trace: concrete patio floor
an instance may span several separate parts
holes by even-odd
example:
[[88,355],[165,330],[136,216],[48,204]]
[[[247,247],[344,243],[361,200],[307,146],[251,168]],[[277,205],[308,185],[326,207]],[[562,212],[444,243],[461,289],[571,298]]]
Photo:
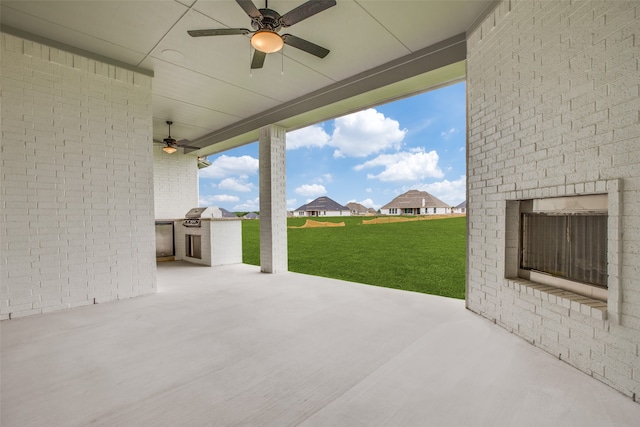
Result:
[[1,322],[1,427],[20,426],[307,426],[639,426],[640,404],[582,373],[467,310],[462,301],[291,273],[273,275],[261,274],[256,266],[238,265],[210,268],[175,262],[158,265],[158,294]]

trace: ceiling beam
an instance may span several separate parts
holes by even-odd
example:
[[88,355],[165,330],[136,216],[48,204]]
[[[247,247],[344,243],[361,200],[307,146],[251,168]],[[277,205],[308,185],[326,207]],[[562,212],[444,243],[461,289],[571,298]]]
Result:
[[57,49],[73,54],[74,54],[100,62],[145,75],[153,77],[155,73],[151,70],[139,67],[101,55],[73,46],[40,36],[6,25],[2,25],[0,33],[2,32],[34,42],[38,43]]
[[[205,135],[190,142],[191,146],[201,147],[197,154],[206,155],[256,141],[258,129],[266,125],[283,123],[289,118],[316,111],[348,99],[445,67],[466,61],[466,34],[460,34],[410,54],[305,95]],[[326,109],[322,115],[314,115],[314,120],[296,128],[309,125],[336,117],[336,112]],[[423,92],[427,88],[414,88],[413,93]],[[399,98],[412,93],[399,94],[394,98]],[[369,107],[363,104],[361,108]],[[458,76],[458,80],[463,76]]]

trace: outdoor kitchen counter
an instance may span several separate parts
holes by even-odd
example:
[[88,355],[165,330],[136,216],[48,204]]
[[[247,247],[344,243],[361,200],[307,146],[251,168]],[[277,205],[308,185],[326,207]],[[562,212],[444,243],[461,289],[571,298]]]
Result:
[[231,218],[201,218],[198,226],[184,226],[185,220],[175,220],[175,236],[176,260],[182,260],[196,264],[213,266],[242,263],[242,220]]

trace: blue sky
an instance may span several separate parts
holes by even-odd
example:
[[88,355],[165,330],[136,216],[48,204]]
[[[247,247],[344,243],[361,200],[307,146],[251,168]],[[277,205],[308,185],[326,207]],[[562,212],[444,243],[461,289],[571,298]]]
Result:
[[[353,201],[378,209],[395,197],[411,189],[426,191],[450,205],[454,206],[465,200],[466,125],[465,110],[465,83],[463,82],[372,108],[292,132],[287,133],[287,209],[292,210],[320,196],[327,196],[343,205]],[[259,211],[258,168],[258,142],[244,146],[208,157],[213,165],[199,171],[200,206],[218,206],[231,211]]]

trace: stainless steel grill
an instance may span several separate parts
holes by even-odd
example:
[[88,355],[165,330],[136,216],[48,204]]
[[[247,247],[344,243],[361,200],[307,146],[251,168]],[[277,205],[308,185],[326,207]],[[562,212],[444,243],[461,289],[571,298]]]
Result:
[[188,227],[201,227],[201,218],[203,214],[207,209],[206,207],[197,207],[192,209],[188,211],[183,222],[183,226]]

